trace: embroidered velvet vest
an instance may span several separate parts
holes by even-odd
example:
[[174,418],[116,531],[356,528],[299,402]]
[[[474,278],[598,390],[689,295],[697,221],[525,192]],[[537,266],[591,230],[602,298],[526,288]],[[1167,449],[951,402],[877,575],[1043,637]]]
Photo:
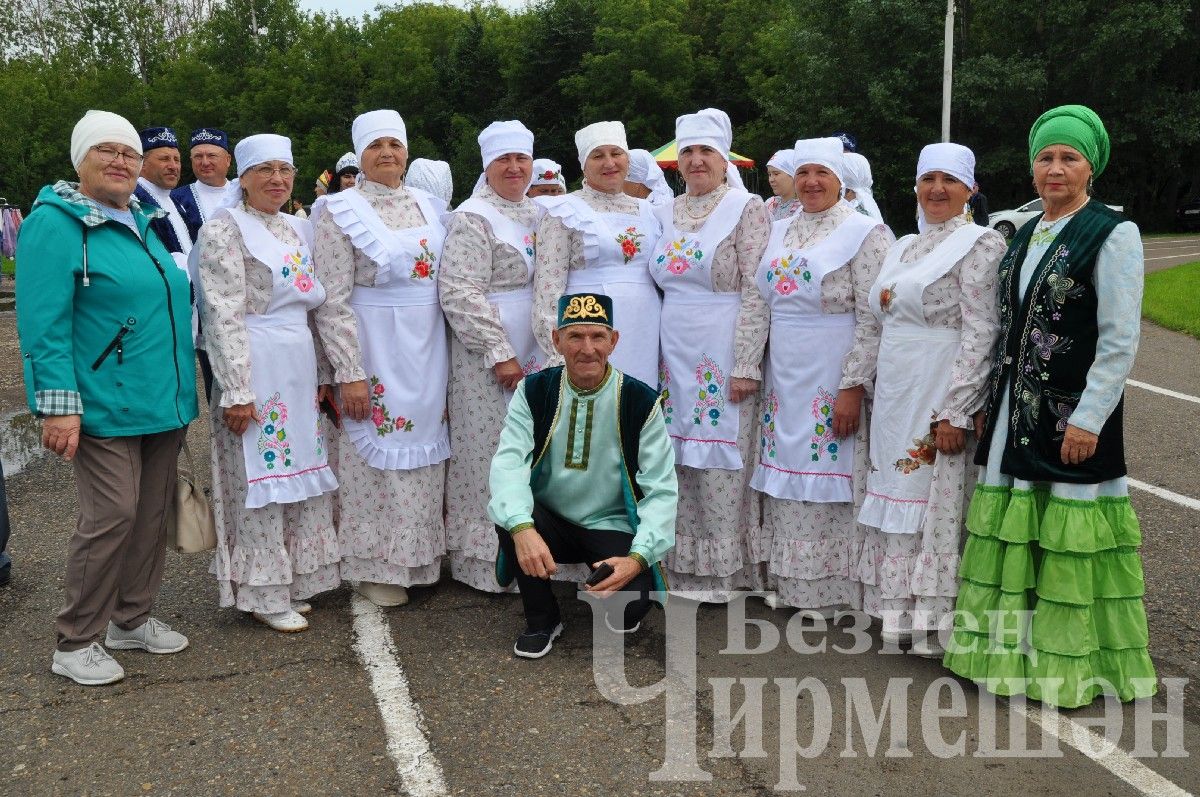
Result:
[[[1095,455],[1077,466],[1062,463],[1061,446],[1069,419],[1086,387],[1087,373],[1094,361],[1098,339],[1097,298],[1093,277],[1097,256],[1104,242],[1125,217],[1093,199],[1065,225],[1035,269],[1022,302],[1019,298],[1021,268],[1039,217],[1029,222],[1019,231],[1001,263],[998,276],[1001,331],[993,361],[987,405],[987,425],[975,457],[976,464],[987,464],[990,441],[998,423],[1007,423],[1008,439],[1002,458],[1002,473],[1025,480],[1079,483],[1096,483],[1125,475],[1121,400],[1102,428]],[[1007,418],[996,418],[1005,384],[1010,398]]]

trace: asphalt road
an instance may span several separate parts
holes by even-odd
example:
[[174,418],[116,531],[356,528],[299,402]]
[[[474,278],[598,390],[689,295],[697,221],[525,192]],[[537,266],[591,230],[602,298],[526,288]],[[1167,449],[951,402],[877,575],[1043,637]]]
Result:
[[[791,738],[785,717],[798,715],[800,745],[811,737],[815,698],[805,693],[793,705],[775,679],[817,678],[830,696],[831,742],[821,754],[796,765],[797,781],[814,794],[1131,795],[1140,791],[1065,743],[1058,758],[981,755],[992,727],[1006,739],[1010,707],[979,700],[975,687],[951,678],[964,695],[961,716],[942,719],[939,731],[948,744],[961,733],[966,752],[939,759],[918,712],[927,687],[947,673],[933,660],[882,653],[876,635],[870,653],[800,655],[785,643],[758,655],[731,653],[727,610],[707,605],[698,609],[697,710],[695,761],[713,777],[707,784],[650,781],[666,758],[665,735],[687,711],[667,723],[663,697],[633,707],[616,705],[599,692],[593,672],[589,608],[562,586],[567,631],[551,656],[536,662],[514,659],[509,650],[521,623],[518,598],[485,595],[448,580],[435,588],[413,590],[411,605],[385,612],[390,639],[450,795],[771,795],[796,756],[781,751],[780,738]],[[14,580],[0,591],[0,795],[405,794],[369,675],[356,653],[349,594],[344,590],[317,599],[309,633],[275,635],[232,610],[219,610],[206,556],[169,556],[157,614],[190,636],[193,647],[175,657],[119,652],[128,679],[112,687],[86,689],[49,673],[53,617],[61,601],[62,553],[77,511],[70,467],[37,453],[36,430],[26,415],[12,313],[0,317],[0,443],[6,468],[24,467],[7,481],[13,525]],[[1200,607],[1200,511],[1136,490],[1132,497],[1142,525],[1152,652],[1161,678],[1186,679],[1182,747],[1199,752]],[[1131,477],[1200,500],[1200,408],[1194,403],[1131,386],[1127,391],[1126,430]],[[1186,394],[1200,395],[1200,341],[1146,324],[1133,379]],[[713,756],[714,679],[737,679],[731,709],[741,706],[745,688],[763,682],[762,758]],[[634,685],[650,686],[665,676],[666,617],[657,611],[626,651],[625,674]],[[906,690],[891,707],[902,719],[892,731],[887,720],[874,755],[856,721],[847,735],[847,694],[857,688],[841,679],[860,679],[877,714],[889,687]],[[1189,792],[1200,792],[1200,768],[1192,758],[1143,758],[1141,764]],[[790,616],[751,598],[745,611],[785,635]],[[1133,749],[1135,707],[1117,709],[1125,721],[1119,747]],[[194,453],[206,454],[207,417],[190,431]],[[689,627],[687,606],[673,603],[671,632]],[[842,628],[823,637],[829,646],[851,647],[853,638]],[[1165,241],[1150,240],[1146,258],[1173,251]],[[1028,748],[1052,741],[1030,725]],[[910,757],[883,754],[902,737]],[[1069,714],[1077,719],[1101,715],[1103,704]],[[1164,792],[1142,771],[1143,794]],[[732,736],[732,750],[741,751],[746,736],[740,727]],[[1151,705],[1166,711],[1164,692]]]

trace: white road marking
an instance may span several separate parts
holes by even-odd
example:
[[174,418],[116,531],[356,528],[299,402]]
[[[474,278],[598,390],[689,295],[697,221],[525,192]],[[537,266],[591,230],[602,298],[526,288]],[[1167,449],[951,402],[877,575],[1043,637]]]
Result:
[[1187,237],[1171,239],[1143,239],[1143,245],[1147,248],[1153,247],[1159,244],[1197,243],[1200,239],[1200,236]]
[[351,600],[355,636],[354,647],[370,677],[372,691],[379,707],[386,734],[388,751],[395,763],[404,791],[414,797],[442,797],[449,792],[441,768],[421,727],[423,720],[419,707],[413,702],[406,677],[397,659],[390,629],[379,607],[357,594],[353,594]]
[[1127,379],[1127,384],[1148,391],[1157,393],[1178,399],[1200,404],[1200,397],[1195,396],[1179,392],[1131,379]]
[[1182,506],[1193,510],[1200,511],[1200,500],[1187,496],[1131,478],[1127,478],[1128,485],[1137,489],[1148,492],[1159,497]]
[[1200,256],[1200,251],[1196,251],[1164,256],[1144,258],[1144,262],[1149,262],[1161,260],[1190,258]]
[[[1109,744],[1103,736],[1059,712],[1052,712],[1050,718],[1038,708],[1014,702],[1009,704],[1010,710],[1029,719],[1049,734],[1082,753],[1143,794],[1155,797],[1191,797],[1190,793],[1145,765],[1125,751]],[[1083,745],[1077,744],[1078,735],[1084,736],[1089,742]]]

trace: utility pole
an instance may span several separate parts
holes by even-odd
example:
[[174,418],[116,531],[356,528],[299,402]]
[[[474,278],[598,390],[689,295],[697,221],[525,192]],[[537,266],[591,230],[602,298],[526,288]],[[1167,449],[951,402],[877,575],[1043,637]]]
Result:
[[950,122],[953,70],[953,48],[955,0],[947,0],[947,9],[945,21],[943,82],[941,137],[943,142],[950,142]]

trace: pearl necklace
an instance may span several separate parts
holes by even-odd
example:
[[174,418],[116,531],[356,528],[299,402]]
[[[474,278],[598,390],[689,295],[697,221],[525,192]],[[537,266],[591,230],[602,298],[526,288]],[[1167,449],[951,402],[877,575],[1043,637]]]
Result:
[[708,201],[708,197],[712,196],[719,188],[698,198],[702,208],[699,215],[693,212],[692,207],[692,202],[693,198],[691,194],[684,193],[684,207],[686,215],[693,220],[699,220],[703,219],[711,213],[712,209],[703,207]]

